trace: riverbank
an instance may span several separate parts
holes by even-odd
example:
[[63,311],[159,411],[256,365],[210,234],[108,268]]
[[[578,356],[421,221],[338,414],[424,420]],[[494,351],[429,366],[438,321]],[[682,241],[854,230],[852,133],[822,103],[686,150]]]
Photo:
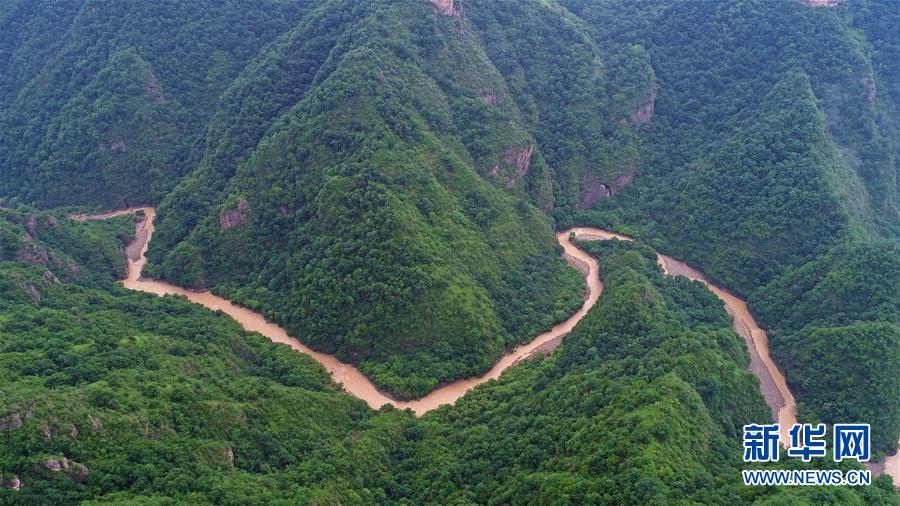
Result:
[[[400,409],[410,408],[419,416],[444,404],[452,404],[469,390],[480,384],[499,377],[506,369],[537,354],[551,352],[597,302],[603,289],[597,260],[573,244],[572,239],[585,241],[617,239],[631,241],[630,237],[596,228],[578,227],[558,233],[557,240],[564,250],[564,258],[585,277],[585,302],[573,315],[500,358],[488,372],[481,376],[462,379],[442,385],[420,399],[400,402],[389,394],[381,391],[353,365],[344,363],[332,356],[312,350],[277,325],[268,321],[260,314],[207,291],[192,291],[164,282],[142,278],[141,273],[146,261],[145,255],[154,231],[155,209],[147,206],[96,215],[77,215],[74,219],[104,219],[142,211],[145,218],[137,223],[135,240],[127,247],[128,275],[121,283],[129,289],[162,295],[180,295],[207,308],[223,311],[248,330],[261,333],[273,341],[286,344],[318,361],[347,392],[365,401],[375,410],[388,403]],[[735,330],[745,338],[751,355],[751,371],[758,376],[766,402],[783,427],[782,442],[788,445],[787,428],[795,422],[795,402],[782,375],[768,355],[768,342],[765,333],[756,323],[744,302],[724,290],[709,283],[699,272],[672,258],[657,254],[659,264],[667,274],[684,276],[702,282],[722,300],[733,319]]]
[[[136,238],[127,248],[128,275],[121,283],[128,289],[163,295],[180,295],[195,303],[227,314],[249,331],[260,333],[274,342],[285,344],[298,351],[309,355],[325,367],[332,377],[348,393],[363,400],[375,410],[388,403],[400,409],[410,409],[418,416],[445,404],[453,404],[469,390],[492,379],[497,379],[506,369],[540,354],[548,354],[560,344],[565,337],[598,301],[603,289],[597,260],[573,244],[572,239],[585,241],[617,239],[631,241],[630,237],[596,228],[578,227],[557,233],[557,240],[564,250],[564,259],[585,276],[585,302],[572,316],[501,357],[489,371],[478,377],[466,378],[442,385],[420,399],[409,401],[400,401],[380,390],[353,365],[341,362],[334,356],[314,351],[260,314],[206,291],[196,292],[163,282],[141,278],[141,272],[146,261],[145,255],[154,231],[155,209],[151,207],[140,207],[96,215],[78,215],[72,219],[103,219],[143,211],[145,218],[136,224]],[[723,302],[732,319],[736,332],[744,338],[751,358],[750,371],[759,378],[761,391],[776,420],[782,425],[780,440],[784,446],[790,447],[787,431],[796,421],[796,403],[783,375],[770,357],[767,334],[756,323],[745,302],[723,289],[708,282],[700,272],[673,258],[657,253],[657,260],[665,274],[684,276],[703,283]],[[872,469],[890,473],[900,483],[900,452],[882,462],[872,464]]]

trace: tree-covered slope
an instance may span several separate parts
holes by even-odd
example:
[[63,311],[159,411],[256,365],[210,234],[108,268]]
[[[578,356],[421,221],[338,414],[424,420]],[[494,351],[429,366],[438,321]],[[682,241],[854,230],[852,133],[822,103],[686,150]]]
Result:
[[[123,271],[122,241],[134,233],[127,217],[112,223],[73,223],[45,213],[0,211],[3,250],[0,257],[0,444],[0,504],[78,504],[87,501],[126,503],[165,503],[236,504],[244,499],[265,504],[277,499],[298,503],[383,503],[390,488],[391,448],[402,440],[402,426],[414,418],[399,412],[378,415],[360,401],[340,392],[322,368],[309,357],[245,331],[229,318],[178,299],[131,292],[112,283]],[[14,244],[6,239],[26,237]],[[20,251],[11,259],[8,250]]]
[[[601,260],[605,290],[603,297],[565,341],[561,350],[549,359],[510,370],[499,381],[486,384],[460,400],[455,407],[441,409],[422,418],[413,455],[402,463],[405,477],[400,483],[417,504],[514,504],[890,504],[898,499],[884,478],[875,487],[832,487],[826,490],[809,487],[744,487],[737,478],[742,468],[741,425],[769,417],[756,380],[747,370],[748,357],[742,339],[734,333],[721,303],[701,284],[660,275],[652,252],[645,246],[614,242],[584,245]],[[816,460],[814,467],[834,465]],[[797,467],[797,461],[778,464]]]
[[561,228],[571,224],[571,212],[589,207],[598,200],[616,192],[642,171],[642,161],[634,142],[635,133],[646,120],[640,113],[642,107],[652,102],[654,93],[653,72],[645,52],[634,45],[603,52],[594,44],[584,23],[558,4],[550,2],[497,1],[466,3],[464,12],[483,42],[484,50],[506,81],[508,90],[491,90],[500,97],[508,91],[520,110],[524,121],[534,133],[538,147],[549,165],[553,176],[553,205],[543,207],[552,213]]
[[96,1],[45,3],[13,0],[5,3],[0,11],[0,127],[0,193],[43,206],[74,204],[108,207],[157,202],[187,171],[221,93],[261,47],[301,19],[312,2],[261,2],[254,5],[127,1],[111,3]]
[[801,414],[805,417],[834,423],[843,420],[865,420],[873,425],[873,443],[876,452],[894,453],[900,433],[900,280],[900,248],[890,244],[862,245],[843,244],[820,258],[791,271],[755,292],[750,303],[770,332],[772,348],[799,400]]
[[[888,452],[900,431],[897,346],[898,161],[900,157],[900,43],[897,36],[900,9],[893,0],[848,0],[820,8],[803,1],[672,2],[664,0],[402,0],[240,3],[101,1],[45,2],[9,0],[0,9],[0,205],[119,207],[139,203],[159,205],[158,221],[147,273],[190,287],[211,289],[264,313],[307,343],[355,363],[379,384],[404,397],[422,395],[438,383],[485,370],[505,349],[545,328],[577,307],[581,288],[577,275],[560,261],[552,232],[576,224],[595,224],[629,233],[702,270],[712,281],[748,299],[763,326],[771,331],[772,352],[797,395],[803,419],[831,421],[858,416],[874,423],[877,452]],[[0,250],[3,259],[36,260],[39,266],[17,267],[7,286],[43,297],[39,280],[83,283],[110,256],[109,241],[97,258],[36,243],[33,234],[6,227]],[[684,400],[681,413],[722,424],[724,405],[700,409],[685,378],[640,379]],[[670,489],[645,497],[701,498]],[[623,347],[641,338],[625,332],[617,343]],[[614,357],[641,369],[645,359]]]
[[[564,216],[572,179],[589,185],[616,177],[631,140],[628,125],[612,141],[615,119],[595,123],[616,100],[593,100],[606,83],[595,48],[575,19],[558,6],[533,1],[516,6],[518,19],[539,19],[531,26],[517,27],[507,50],[525,54],[540,50],[539,58],[516,71],[498,45],[485,42],[493,25],[472,23],[462,11],[443,12],[427,2],[331,2],[252,7],[248,13],[234,6],[179,5],[185,18],[148,23],[174,4],[149,13],[143,4],[123,3],[101,13],[91,1],[70,12],[74,19],[24,3],[13,4],[3,21],[15,35],[6,43],[3,63],[10,71],[5,87],[0,164],[5,195],[17,201],[114,207],[129,203],[160,202],[158,233],[150,253],[150,273],[191,287],[211,287],[267,314],[316,347],[361,364],[382,385],[403,396],[422,395],[441,381],[485,371],[505,348],[545,328],[578,306],[578,278],[558,259],[548,216],[558,199]],[[26,68],[26,58],[48,43],[34,27],[71,22],[43,69]],[[546,78],[560,51],[566,55],[559,80]],[[538,145],[547,145],[564,178],[556,177]],[[254,38],[233,28],[252,19]],[[544,46],[559,33],[569,34],[547,51]],[[65,66],[79,53],[86,54],[73,69]],[[571,108],[552,104],[572,100]]]
[[821,254],[842,236],[863,239],[898,236],[898,119],[890,90],[896,83],[889,67],[872,59],[874,43],[851,29],[852,21],[871,4],[851,1],[834,8],[813,8],[803,2],[666,3],[592,2],[573,0],[565,3],[587,20],[600,47],[614,48],[633,43],[648,51],[658,90],[652,123],[641,129],[647,164],[646,176],[605,213],[585,219],[625,226],[646,237],[659,236],[658,245],[701,268],[713,279],[744,295],[792,267]]
[[599,46],[612,51],[624,44],[638,45],[648,52],[658,89],[652,124],[641,128],[641,152],[647,161],[645,174],[612,201],[602,201],[591,211],[578,215],[581,221],[610,226],[651,240],[658,248],[698,267],[712,280],[748,298],[764,327],[772,331],[772,348],[801,404],[801,416],[811,420],[870,419],[876,426],[876,447],[891,452],[900,433],[897,346],[897,312],[898,164],[897,65],[889,59],[897,50],[896,31],[886,27],[900,16],[895,2],[842,2],[832,7],[813,7],[804,2],[664,3],[660,2],[563,2],[587,21]]
[[[160,206],[160,247],[151,250],[151,272],[186,286],[210,287],[246,305],[260,309],[309,344],[359,364],[377,383],[404,397],[424,395],[440,382],[486,371],[506,347],[532,336],[580,305],[578,275],[557,258],[552,222],[537,208],[553,201],[551,175],[503,79],[484,52],[478,36],[465,19],[436,13],[427,3],[389,4],[374,2],[353,12],[358,17],[324,47],[328,58],[309,52],[308,57],[322,63],[311,88],[293,99],[236,169],[222,192],[209,192],[208,212],[191,227],[194,214],[179,212],[196,200],[188,191],[222,175],[205,164]],[[292,41],[314,39],[319,24],[308,24],[273,44],[252,67],[292,60],[297,50]],[[277,75],[273,84],[254,73],[227,94],[256,101],[245,89],[291,89],[291,75]],[[327,19],[346,12],[346,5],[331,1],[315,14]],[[186,238],[163,256],[179,236]],[[240,139],[234,138],[231,149],[240,149]]]

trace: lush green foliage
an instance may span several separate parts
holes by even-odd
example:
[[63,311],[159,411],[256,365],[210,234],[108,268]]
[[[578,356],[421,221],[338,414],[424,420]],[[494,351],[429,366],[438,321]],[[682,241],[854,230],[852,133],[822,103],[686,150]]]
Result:
[[[402,439],[402,427],[413,418],[397,411],[379,416],[361,401],[340,393],[323,369],[309,357],[240,329],[232,320],[180,300],[132,292],[112,284],[113,275],[119,276],[122,253],[118,237],[126,225],[60,223],[50,226],[37,225],[37,244],[53,258],[68,259],[80,255],[91,264],[77,264],[79,280],[59,285],[40,273],[44,266],[4,259],[0,265],[0,418],[4,424],[0,436],[0,474],[6,482],[0,489],[0,503],[69,504],[93,499],[133,503],[138,501],[236,504],[249,499],[260,504],[279,498],[295,503],[382,502],[391,482],[389,450]],[[29,215],[4,211],[0,219],[0,230],[23,234]],[[14,475],[23,481],[19,492],[6,488]],[[50,264],[46,267],[59,277],[70,269]],[[66,458],[67,469],[52,471],[49,466]],[[103,265],[112,250],[116,263]]]
[[[217,125],[243,124],[243,114],[251,114],[248,127],[226,129],[197,171],[160,206],[159,245],[152,248],[150,272],[186,286],[206,287],[262,312],[311,345],[355,363],[378,384],[402,397],[422,396],[443,381],[485,372],[507,347],[530,337],[571,313],[582,301],[577,275],[559,258],[550,220],[527,200],[542,201],[549,176],[515,105],[477,37],[465,21],[433,14],[431,5],[374,2],[351,10],[343,2],[329,2],[266,50],[250,65],[253,70],[293,64],[297,44],[304,40],[309,66],[320,70],[300,75],[250,72],[226,93],[229,101],[217,112]],[[208,190],[205,215],[190,211],[197,199],[188,195],[210,180],[228,180],[222,191]],[[258,89],[296,90],[269,102],[267,93],[252,93]],[[245,162],[217,163],[222,156],[232,159],[247,149]],[[337,29],[319,36],[324,22]],[[268,131],[251,125],[269,124]]]
[[894,106],[890,92],[868,94],[867,78],[891,88],[891,76],[883,77],[867,56],[866,42],[847,36],[848,9],[864,8],[866,2],[849,2],[838,9],[813,9],[800,2],[744,1],[740,2],[672,4],[665,2],[585,2],[574,0],[564,2],[587,18],[600,45],[616,48],[625,43],[638,44],[649,52],[659,90],[652,123],[642,128],[647,171],[635,186],[622,192],[620,199],[581,219],[629,229],[677,257],[699,266],[713,280],[745,295],[788,269],[820,255],[842,235],[863,237],[881,234],[895,239],[898,230],[897,171],[897,117],[889,114]]
[[[856,0],[816,9],[801,1],[465,0],[448,16],[424,0],[205,2],[7,0],[0,9],[0,205],[115,207],[141,202],[160,205],[148,273],[191,287],[207,287],[268,316],[311,345],[355,363],[380,385],[405,398],[424,394],[440,382],[482,372],[505,350],[569,314],[581,302],[579,276],[560,261],[552,232],[578,222],[616,228],[700,268],[713,281],[747,298],[762,322],[807,420],[871,422],[878,453],[891,450],[900,430],[898,161],[900,157],[900,10],[893,0]],[[658,276],[649,249],[634,245],[590,245],[604,263],[605,297],[552,358],[519,367],[421,422],[402,412],[375,413],[337,391],[317,365],[181,301],[128,293],[111,282],[123,273],[121,246],[130,222],[72,224],[44,212],[1,210],[0,223],[0,416],[22,415],[23,429],[1,433],[0,474],[27,477],[23,494],[0,489],[0,501],[76,502],[93,498],[123,502],[424,502],[897,503],[885,489],[748,490],[738,486],[738,426],[768,418],[742,348],[718,302],[699,285]],[[87,480],[48,470],[42,463],[64,456],[91,469]]]
[[[379,384],[402,396],[422,395],[441,381],[485,371],[505,348],[535,334],[575,308],[580,300],[575,275],[558,259],[546,211],[566,224],[583,188],[638,170],[629,115],[652,92],[647,54],[632,48],[614,54],[607,68],[583,26],[561,6],[539,1],[473,4],[458,16],[443,16],[426,2],[330,0],[205,8],[193,3],[147,7],[145,3],[123,2],[108,10],[87,2],[43,10],[37,3],[15,2],[3,13],[1,29],[14,35],[3,41],[0,122],[0,194],[25,202],[118,206],[124,203],[162,202],[148,272],[186,286],[208,287],[267,314],[316,347],[360,364]],[[230,213],[240,224],[223,227],[220,217]]]
[[801,402],[801,414],[806,418],[835,422],[855,420],[871,423],[874,429],[874,446],[877,451],[892,453],[900,436],[900,380],[898,369],[900,360],[900,249],[894,245],[843,245],[826,255],[778,278],[754,293],[749,301],[769,330],[773,351]]
[[[803,416],[833,422],[842,417],[873,420],[879,450],[891,451],[900,435],[900,394],[893,379],[900,376],[896,342],[889,326],[855,327],[875,320],[898,324],[898,170],[899,147],[897,101],[896,29],[900,13],[893,2],[843,2],[836,8],[811,8],[803,2],[638,2],[568,0],[563,3],[586,20],[600,49],[613,53],[628,43],[648,52],[658,89],[653,124],[642,126],[640,137],[646,172],[614,199],[601,201],[591,211],[578,213],[578,221],[607,226],[647,239],[659,249],[696,266],[714,282],[746,297],[772,336],[772,351],[799,397]],[[847,335],[860,336],[850,360]],[[853,326],[840,332],[830,328]]]
[[873,428],[873,449],[877,459],[886,453],[895,453],[900,435],[900,408],[896,405],[900,394],[900,378],[895,367],[900,359],[900,326],[886,322],[869,323],[859,323],[843,327],[825,327],[809,326],[797,333],[781,336],[777,340],[777,357],[791,381],[795,394],[801,401],[799,408],[802,419],[837,423],[848,421],[857,421],[871,424]]
[[[601,257],[606,288],[605,296],[553,357],[520,365],[459,401],[419,419],[397,410],[372,411],[331,384],[325,371],[308,357],[244,331],[226,317],[173,298],[131,292],[111,283],[117,268],[97,261],[94,275],[64,284],[42,284],[40,272],[25,260],[0,262],[0,423],[0,477],[21,479],[18,492],[0,486],[0,503],[31,504],[109,503],[320,504],[439,503],[668,504],[685,501],[707,504],[899,504],[888,480],[879,479],[874,487],[789,490],[748,489],[740,485],[740,424],[769,416],[754,378],[746,369],[748,357],[719,301],[700,284],[659,275],[651,250],[631,243],[587,245]],[[39,227],[38,244],[61,258],[78,250],[117,251],[128,219],[113,223],[63,223]],[[29,214],[4,212],[0,229],[23,233]],[[23,275],[38,287],[41,298],[15,282]]]
[[[124,277],[126,265],[119,243],[133,236],[134,230],[127,219],[110,220],[109,224],[83,223],[76,226],[52,213],[0,208],[0,261],[5,269],[5,282],[15,281],[18,287],[39,299],[39,291],[35,292],[39,286],[51,286],[75,281],[84,286],[96,286],[104,284],[114,277]],[[36,272],[41,281],[36,286],[31,279]]]
[[171,1],[149,3],[131,0],[109,4],[93,0],[56,3],[10,0],[0,10],[0,138],[0,195],[17,197],[21,202],[53,206],[76,204],[110,207],[157,202],[187,171],[220,96],[242,67],[267,43],[299,20],[315,2],[264,1],[251,5]]
[[818,490],[750,489],[734,481],[742,466],[740,440],[741,424],[770,417],[753,376],[747,370],[748,357],[741,339],[734,333],[720,301],[699,284],[659,274],[652,251],[630,243],[586,243],[602,260],[605,291],[599,303],[567,338],[561,351],[550,359],[513,369],[498,382],[487,384],[460,400],[454,408],[445,408],[423,418],[414,457],[404,463],[405,472],[413,477],[409,489],[416,503],[563,504],[766,504],[859,504],[897,501],[884,479],[879,488]]
[[897,75],[891,25],[897,11],[876,0],[814,10],[801,2],[734,1],[725,3],[599,0],[469,2],[447,17],[426,2],[331,0],[203,8],[190,3],[152,8],[140,2],[119,2],[113,10],[76,2],[45,9],[32,2],[12,2],[0,18],[5,37],[0,48],[0,194],[29,202],[115,205],[139,201],[160,202],[158,233],[150,253],[149,273],[191,287],[208,287],[265,313],[314,346],[359,364],[381,385],[402,396],[420,395],[445,380],[484,371],[505,348],[533,334],[578,305],[573,275],[557,258],[550,231],[578,221],[622,228],[703,269],[711,279],[742,295],[823,254],[843,239],[897,236]]
[[896,324],[900,322],[900,248],[892,244],[863,245],[857,244],[847,244],[839,247],[818,259],[807,263],[761,288],[754,293],[750,303],[767,327],[771,328],[776,336],[783,332],[796,332],[808,324],[813,323],[818,326],[839,326],[868,321],[882,320]]

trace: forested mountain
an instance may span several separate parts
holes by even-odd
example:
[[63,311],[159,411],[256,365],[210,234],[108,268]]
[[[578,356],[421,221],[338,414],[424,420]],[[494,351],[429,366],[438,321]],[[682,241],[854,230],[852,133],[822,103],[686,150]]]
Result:
[[638,183],[625,189],[616,200],[604,200],[575,220],[616,228],[649,240],[661,250],[699,267],[710,279],[750,298],[750,305],[771,332],[773,350],[800,399],[802,416],[831,421],[848,418],[876,420],[876,446],[891,452],[900,436],[900,338],[900,273],[898,241],[898,162],[900,155],[897,64],[897,31],[887,26],[900,24],[900,8],[880,2],[843,2],[833,7],[813,8],[800,2],[683,3],[563,2],[586,19],[600,47],[634,43],[648,51],[659,88],[653,122],[641,131],[647,169]]
[[[533,151],[534,141],[524,129],[503,82],[468,30],[459,35],[457,18],[430,16],[431,5],[393,3],[378,10],[357,9],[358,20],[348,24],[317,74],[321,82],[290,105],[274,122],[193,229],[187,229],[181,207],[192,203],[191,188],[224,175],[203,167],[160,206],[162,248],[183,230],[190,233],[166,257],[150,254],[157,263],[156,275],[186,286],[209,287],[246,305],[258,308],[318,348],[357,363],[379,384],[402,396],[422,396],[442,381],[485,371],[499,356],[503,348],[539,331],[578,306],[581,291],[575,276],[557,257],[550,219],[528,202],[530,193],[536,203],[552,197],[546,164]],[[263,52],[261,67],[293,58],[293,44],[315,38],[309,31],[330,22],[314,18]],[[336,3],[323,6],[316,15],[341,18],[350,8]],[[274,86],[253,73],[238,85],[251,89]],[[289,75],[277,74],[274,89],[292,89]],[[233,94],[260,101],[260,95],[236,88]],[[496,132],[483,137],[475,128]]]
[[[0,483],[0,501],[167,500],[225,503],[230,499],[371,503],[647,503],[897,503],[886,481],[863,489],[752,490],[739,486],[739,425],[769,419],[742,345],[718,302],[699,285],[660,276],[649,247],[684,260],[743,299],[769,332],[773,354],[796,395],[802,421],[871,422],[877,459],[896,448],[900,430],[900,8],[894,0],[803,1],[536,0],[70,1],[3,0],[0,8],[0,427],[22,426],[0,434],[0,477],[22,476],[25,494],[13,495]],[[506,351],[570,315],[582,302],[583,282],[561,258],[554,232],[576,225],[593,225],[633,235],[641,244],[586,245],[599,258],[606,288],[601,300],[551,357],[522,365],[422,420],[394,410],[375,412],[339,391],[317,364],[183,301],[132,294],[111,282],[124,274],[120,248],[131,233],[127,219],[76,225],[63,218],[69,211],[113,209],[141,204],[157,206],[156,230],[144,274],[192,289],[207,289],[266,315],[312,348],[339,356],[398,398],[418,398],[444,382],[485,372]],[[65,457],[75,471],[57,474],[43,463]],[[74,462],[93,471],[83,480]]]
[[379,416],[359,400],[338,392],[325,371],[311,358],[242,330],[234,321],[180,300],[131,292],[111,282],[123,272],[121,241],[135,230],[126,217],[115,223],[73,223],[53,215],[0,211],[0,229],[5,237],[25,237],[18,250],[42,252],[29,257],[3,250],[0,256],[0,431],[0,504],[76,504],[90,499],[121,504],[181,502],[235,504],[245,500],[260,503],[277,498],[303,502],[346,500],[362,504],[384,501],[390,461],[386,456],[402,439],[402,429],[413,417],[398,411]]
[[220,95],[263,46],[301,20],[314,2],[257,2],[250,4],[119,1],[40,2],[8,0],[0,8],[0,135],[0,187],[5,195],[15,195],[25,202],[48,206],[83,204],[111,207],[157,202],[189,169]]
[[[896,34],[881,32],[873,25],[872,43],[851,26],[879,5],[850,1],[832,8],[811,8],[799,2],[686,3],[651,9],[634,2],[592,4],[572,0],[572,8],[590,18],[597,38],[605,45],[639,44],[649,51],[659,89],[653,124],[644,129],[649,163],[642,184],[623,194],[605,220],[619,220],[619,225],[649,236],[660,235],[659,244],[684,259],[704,267],[704,272],[739,293],[748,293],[788,268],[810,259],[845,237],[859,239],[898,238],[898,115],[893,91],[900,83],[891,68],[875,63],[870,56],[881,39],[896,39]],[[884,14],[899,19],[896,9],[885,9]]]

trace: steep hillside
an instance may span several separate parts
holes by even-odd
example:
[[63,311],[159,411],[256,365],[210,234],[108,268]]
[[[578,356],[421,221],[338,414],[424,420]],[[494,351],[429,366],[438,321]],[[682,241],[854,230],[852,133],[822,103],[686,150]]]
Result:
[[[291,83],[297,76],[252,73],[225,94],[248,104],[219,110],[224,119],[242,111],[262,113],[251,90],[296,89],[280,108],[266,105],[279,115],[234,171],[216,163],[220,149],[241,150],[240,141],[227,131],[195,174],[160,207],[162,248],[151,250],[151,272],[186,286],[209,287],[241,303],[260,310],[315,347],[356,363],[378,383],[403,397],[421,396],[440,382],[486,371],[507,347],[537,333],[581,304],[578,277],[557,256],[552,222],[535,206],[552,202],[551,176],[504,82],[465,19],[436,12],[428,3],[373,4],[357,9],[341,33],[307,52],[296,42],[315,40],[320,21],[304,24],[275,42],[250,66],[255,69],[294,60],[298,50],[318,66],[311,83]],[[209,192],[208,212],[193,227],[178,211],[195,199],[187,195],[191,188],[222,177],[231,178],[221,192]],[[347,5],[332,1],[314,14],[324,19],[344,19]],[[163,257],[164,249],[187,231],[186,238]]]
[[[603,269],[604,296],[566,340],[557,356],[512,370],[498,382],[484,385],[455,405],[424,417],[410,458],[403,462],[402,491],[418,503],[593,504],[895,504],[899,497],[884,478],[872,487],[744,487],[733,480],[743,465],[739,442],[742,424],[768,416],[756,382],[746,369],[748,357],[739,337],[732,330],[720,302],[700,284],[660,275],[651,249],[638,244],[605,241],[581,245],[598,256]],[[779,463],[782,467],[799,468],[809,465],[796,461]],[[814,462],[814,467],[834,465],[830,460]]]
[[[112,283],[123,272],[122,242],[135,231],[130,221],[74,223],[49,213],[0,211],[0,339],[0,504],[78,504],[91,500],[127,503],[194,502],[223,505],[250,498],[264,504],[280,498],[295,503],[328,502],[384,503],[390,486],[391,448],[402,441],[403,426],[414,418],[402,412],[376,414],[359,400],[339,392],[326,373],[313,359],[244,331],[232,320],[181,300],[131,292]],[[16,245],[6,241],[9,237],[26,237]],[[20,248],[14,259],[5,250]]]
[[158,201],[188,170],[219,96],[258,49],[301,19],[313,2],[263,2],[251,5],[128,1],[109,3],[94,0],[47,4],[17,0],[5,3],[0,12],[0,138],[0,194],[43,206],[80,205],[110,207]]
[[595,46],[584,23],[560,6],[550,2],[525,2],[504,0],[495,2],[472,2],[466,4],[465,14],[483,42],[484,49],[504,78],[525,122],[535,134],[537,144],[553,173],[554,202],[545,208],[551,211],[561,229],[571,224],[571,214],[576,210],[589,208],[597,201],[615,194],[642,172],[643,163],[635,145],[635,133],[651,119],[655,90],[653,71],[646,52],[636,45],[602,52]]
[[819,253],[845,236],[863,240],[881,237],[896,239],[898,232],[898,126],[887,68],[874,67],[867,41],[848,31],[853,7],[813,8],[801,2],[743,2],[675,5],[652,1],[641,7],[633,3],[572,1],[564,2],[587,19],[601,48],[635,43],[648,51],[658,85],[652,124],[644,128],[648,175],[607,212],[586,219],[598,222],[615,222],[648,237],[658,236],[660,246],[701,267],[713,278],[744,294]]
[[821,258],[807,263],[756,291],[750,302],[770,332],[772,347],[801,402],[801,409],[808,418],[834,422],[844,419],[868,420],[873,426],[875,451],[893,453],[900,434],[900,317],[900,248],[890,244],[864,245],[842,245]]
[[[606,200],[578,216],[579,221],[613,227],[651,240],[658,248],[688,261],[734,292],[749,295],[750,306],[772,333],[772,348],[800,402],[802,418],[831,421],[849,417],[872,420],[878,451],[891,452],[900,433],[900,383],[898,321],[896,246],[900,232],[898,185],[900,142],[897,98],[896,31],[886,27],[900,18],[896,2],[842,2],[817,8],[806,2],[743,1],[722,3],[598,2],[568,0],[563,2],[586,20],[599,47],[614,50],[624,44],[638,45],[648,52],[658,87],[652,123],[640,129],[646,173],[612,201]],[[860,362],[846,360],[852,352]]]

